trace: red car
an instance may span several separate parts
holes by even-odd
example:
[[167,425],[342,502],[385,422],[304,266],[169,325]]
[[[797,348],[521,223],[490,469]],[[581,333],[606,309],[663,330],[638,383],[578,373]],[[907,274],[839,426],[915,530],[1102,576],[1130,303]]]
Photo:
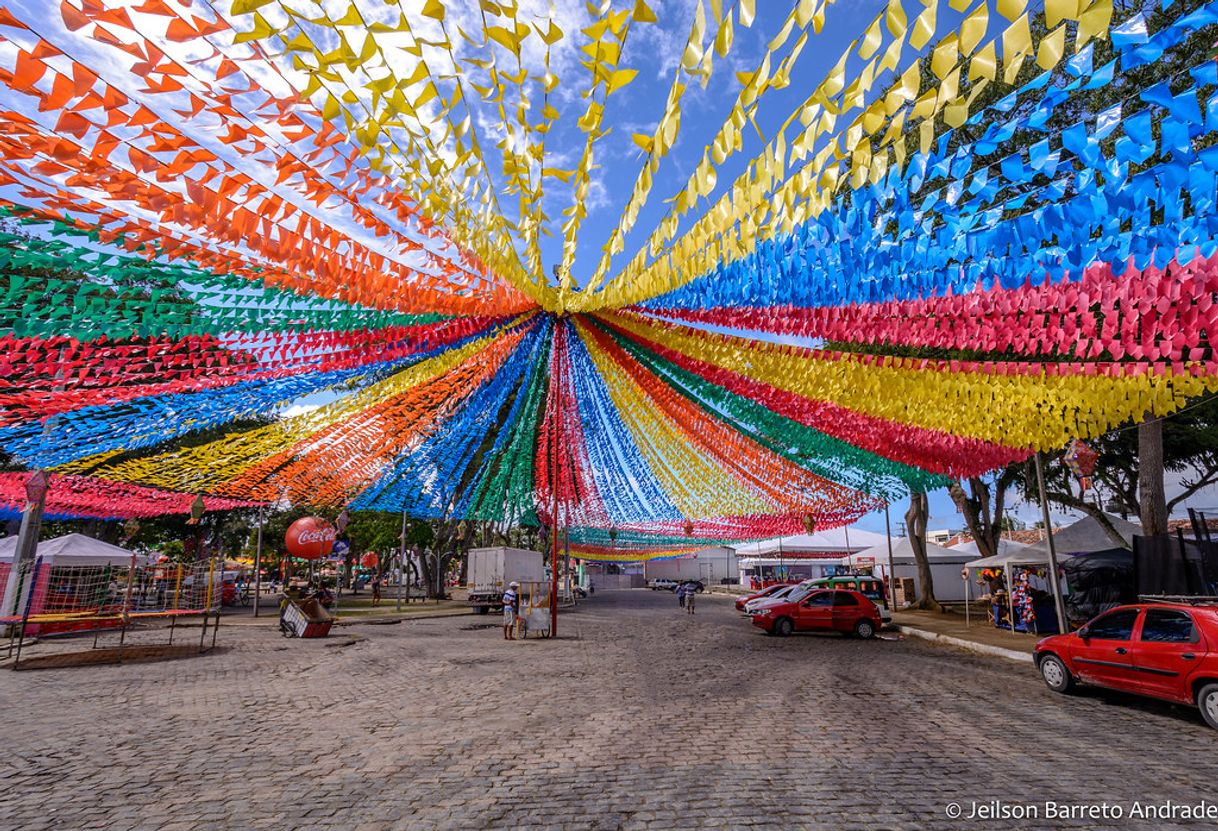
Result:
[[1070,634],[1049,636],[1035,645],[1035,662],[1049,689],[1067,694],[1078,681],[1198,707],[1209,726],[1218,729],[1218,604],[1148,603],[1114,608]]
[[763,599],[790,585],[785,583],[776,583],[757,592],[749,595],[738,597],[735,602],[735,608],[742,613],[745,609],[745,604],[754,599]]
[[786,636],[795,631],[836,631],[871,639],[881,627],[880,611],[877,606],[860,592],[849,590],[815,590],[797,602],[779,604],[765,608],[752,615],[752,623],[770,634]]

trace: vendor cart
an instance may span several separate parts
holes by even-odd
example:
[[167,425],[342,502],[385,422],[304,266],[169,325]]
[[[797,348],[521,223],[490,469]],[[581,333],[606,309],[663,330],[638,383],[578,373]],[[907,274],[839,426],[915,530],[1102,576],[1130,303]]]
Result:
[[327,636],[335,618],[315,599],[299,601],[289,601],[280,622],[281,633],[286,637],[319,638]]

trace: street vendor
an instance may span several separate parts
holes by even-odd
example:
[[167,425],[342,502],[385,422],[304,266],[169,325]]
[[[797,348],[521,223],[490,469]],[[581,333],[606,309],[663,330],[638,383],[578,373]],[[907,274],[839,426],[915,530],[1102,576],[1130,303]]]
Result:
[[508,590],[504,592],[502,597],[503,607],[503,620],[504,638],[510,640],[515,639],[519,599],[518,593],[519,583],[513,580],[509,585]]

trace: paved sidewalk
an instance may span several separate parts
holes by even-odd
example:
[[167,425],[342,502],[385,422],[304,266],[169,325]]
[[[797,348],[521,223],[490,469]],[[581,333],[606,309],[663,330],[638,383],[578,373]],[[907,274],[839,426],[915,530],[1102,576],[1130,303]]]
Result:
[[1031,660],[1034,645],[1044,636],[1026,634],[995,628],[986,617],[974,617],[968,626],[963,615],[922,611],[906,610],[893,612],[893,622],[904,634],[975,652],[1026,662]]
[[453,831],[497,829],[663,831],[680,828],[938,831],[1200,830],[1206,823],[1098,822],[1093,819],[952,820],[947,806],[1003,804],[1172,802],[1191,805],[1212,797],[1218,769],[1212,732],[1194,709],[1100,692],[1061,697],[1050,692],[1031,668],[968,653],[954,653],[914,638],[868,640],[816,634],[766,638],[719,595],[687,616],[668,595],[646,591],[600,592],[560,619],[559,639],[504,641],[493,616],[414,620],[393,626],[352,626],[324,640],[285,639],[265,627],[222,627],[215,653],[171,661],[0,673],[0,700],[14,703],[0,754],[0,831]]

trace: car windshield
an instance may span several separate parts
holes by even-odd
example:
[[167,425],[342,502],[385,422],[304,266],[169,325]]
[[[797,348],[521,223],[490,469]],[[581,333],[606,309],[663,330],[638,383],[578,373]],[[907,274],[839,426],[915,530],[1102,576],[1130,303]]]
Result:
[[817,587],[810,582],[799,584],[793,588],[787,599],[794,601],[800,600]]

